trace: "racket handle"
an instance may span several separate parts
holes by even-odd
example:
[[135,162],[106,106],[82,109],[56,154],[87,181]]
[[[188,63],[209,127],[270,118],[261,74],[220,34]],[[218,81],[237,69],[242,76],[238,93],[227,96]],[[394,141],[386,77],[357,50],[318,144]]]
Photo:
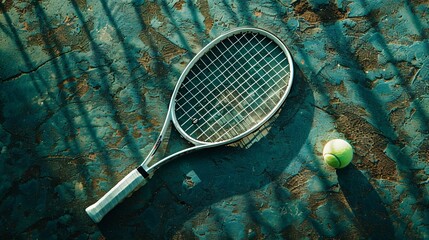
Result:
[[139,172],[136,168],[126,176],[118,183],[108,192],[100,199],[95,203],[85,209],[90,218],[96,223],[100,222],[103,217],[118,204],[127,197],[129,196],[136,190],[145,184],[147,181]]

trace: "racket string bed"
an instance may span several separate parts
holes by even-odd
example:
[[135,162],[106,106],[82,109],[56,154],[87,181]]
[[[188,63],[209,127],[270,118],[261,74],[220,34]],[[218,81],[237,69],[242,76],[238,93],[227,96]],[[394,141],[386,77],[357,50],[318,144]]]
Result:
[[[192,84],[193,88],[185,90],[189,90],[196,89],[200,84],[202,85],[206,85],[201,89],[207,89],[208,85],[211,84],[213,85],[213,82],[209,82],[199,81],[197,85],[194,85],[192,80],[185,83],[189,83]],[[206,75],[203,70],[207,68],[207,64],[203,69],[199,69],[198,65],[196,66],[205,79],[209,79],[209,76],[210,76],[216,72],[211,70],[210,75],[207,75]],[[178,118],[180,119],[186,115],[189,118],[194,118],[197,116],[190,116],[189,113],[190,111],[195,110],[193,106],[190,106],[192,107],[181,116]],[[219,81],[221,85],[215,86],[214,85],[214,90],[218,90],[219,86],[223,86],[225,90],[229,88],[229,86],[222,85],[222,82],[226,82],[224,81]],[[203,99],[207,101],[207,103],[211,105],[212,108],[216,108],[207,97],[203,95]],[[198,97],[199,96],[195,96],[192,98],[190,98],[182,105],[178,106],[178,109],[183,108],[183,105],[189,102],[191,100]],[[226,59],[221,66],[223,66],[228,61],[231,65],[236,64],[237,61],[233,63],[230,62],[230,59]],[[219,94],[215,95],[212,94],[212,99],[217,99],[219,96]],[[215,77],[215,80],[218,80],[219,76],[225,76],[224,71],[222,74]],[[205,105],[200,110],[208,110]],[[199,111],[195,113],[198,114],[200,118],[201,118],[205,117],[201,115],[200,116]],[[214,62],[216,61],[211,59],[207,56],[212,64]],[[230,76],[231,75],[235,73],[228,72]],[[241,37],[236,40],[240,40],[243,36],[241,36]],[[236,69],[236,72],[240,70],[241,69]],[[255,34],[251,39],[255,38]],[[185,96],[180,96],[177,98],[183,97]],[[185,89],[186,87],[186,84],[184,84]],[[213,92],[214,91],[209,91],[209,93]],[[221,93],[221,90],[217,92]],[[216,59],[220,58],[218,56]],[[239,79],[235,80],[238,81]],[[189,129],[185,130],[186,131]]]
[[[190,81],[186,82],[192,84],[193,88],[187,90],[191,90],[196,88],[200,86],[198,85],[204,85],[205,83],[205,86],[203,86],[203,89],[207,89],[209,84],[214,85],[213,82],[208,82],[208,83],[203,81],[199,81],[197,85],[194,85],[192,81]],[[201,69],[197,66],[196,66],[204,76],[205,78],[209,78],[211,75],[215,74],[215,71],[211,71],[209,76],[208,74],[208,76],[204,73],[203,69]],[[218,90],[219,86],[223,86],[226,89],[229,87],[224,85],[221,83],[225,81],[219,81],[220,83],[220,85],[214,87],[213,91],[209,91],[209,93],[214,91]],[[214,80],[219,80],[219,76],[223,76],[225,79],[224,73],[223,73],[220,75],[216,76]],[[241,69],[236,69],[236,71],[232,73],[230,71],[229,74],[232,75],[236,73],[236,72],[240,70]],[[229,59],[226,59],[226,61],[224,61],[222,65],[223,65],[227,62],[229,62]],[[204,99],[208,101],[209,104],[210,102],[208,100],[206,96],[203,96]],[[219,94],[213,96],[215,100],[217,98]],[[212,62],[214,61],[207,56]],[[182,106],[177,107],[180,109],[181,107]],[[188,101],[192,99],[191,97]],[[185,86],[186,88],[186,84],[184,84]],[[239,79],[235,80],[238,81]],[[187,96],[182,96],[185,97]]]
[[[240,79],[241,78],[237,78],[232,84],[237,83]],[[206,83],[203,81],[199,81],[199,85],[200,84],[204,85]],[[185,104],[191,100],[192,99],[194,98],[189,98],[185,103]],[[234,74],[237,71],[241,69],[238,69],[233,73],[230,72],[230,75]],[[183,105],[181,105],[177,108],[179,109],[183,107]],[[189,112],[185,112],[185,114],[189,116],[190,117],[192,117],[188,114],[187,113]],[[193,84],[192,81],[188,81],[187,83],[189,83]],[[218,87],[216,85],[214,90],[217,90]],[[178,118],[179,119],[180,119],[185,115],[183,115]],[[205,86],[207,87],[208,84],[212,84],[213,83],[209,83]],[[221,81],[221,86],[224,86]],[[205,96],[204,99],[208,100]],[[251,76],[250,76],[251,78],[254,74]],[[185,86],[186,88],[186,84],[184,84]],[[184,130],[186,131],[189,129]],[[256,71],[255,75],[257,73]],[[210,101],[207,102],[210,103]],[[207,77],[209,76],[204,76]],[[188,110],[189,111],[192,109]],[[195,86],[194,84],[193,86]],[[225,88],[227,88],[226,86]],[[202,115],[201,117],[203,117]],[[179,97],[180,99],[180,96]]]
[[[259,86],[258,89],[255,90],[258,90],[260,89],[264,86]],[[266,112],[262,109],[260,110],[264,111],[265,116],[267,113],[268,112]],[[246,108],[242,111],[240,113],[244,111],[245,110],[246,110],[250,107],[248,107]],[[235,99],[232,100],[234,100],[239,97],[242,95],[237,96]],[[264,92],[264,93],[268,92],[268,90]],[[256,99],[251,103],[254,103]],[[272,99],[268,99],[270,100],[274,102]],[[247,101],[247,99],[243,99],[246,101]],[[263,77],[265,76],[261,76],[259,77]],[[236,89],[234,90],[238,90],[240,89]],[[265,75],[268,74],[267,72]],[[266,104],[265,101],[264,104]],[[272,88],[271,86],[270,89]],[[250,106],[250,104],[248,105]],[[251,116],[250,114],[249,116]],[[259,73],[258,74],[259,76]]]
[[[220,66],[217,67],[215,71],[210,71],[210,74],[208,75],[205,74],[205,69],[209,69],[207,64],[203,69],[200,69],[198,65],[196,65],[197,69],[198,67],[199,73],[194,75],[196,76],[197,78],[200,73],[203,74],[206,79],[210,79],[214,74],[214,80],[210,82],[208,84],[212,83],[217,80],[221,80],[218,78],[222,76],[225,77],[224,74],[218,75],[216,77],[216,71],[220,69],[221,67],[225,67],[226,70],[230,67],[225,65],[228,61],[231,65],[230,59],[225,59]],[[181,97],[186,97],[187,94],[192,94],[193,89],[202,88],[206,88],[208,87],[204,85],[208,83],[207,82],[203,81],[198,81],[198,84],[192,86],[194,87],[190,89],[189,88],[187,93],[186,91],[183,96],[178,96]],[[210,62],[209,64],[211,64],[223,56],[219,55],[216,59],[212,59],[207,55],[206,57],[208,58]],[[186,86],[186,83],[192,83],[193,85],[193,79],[188,79],[190,80],[183,84]],[[230,75],[235,74],[235,71],[234,73],[230,73]],[[218,81],[222,84],[223,81]],[[205,63],[203,60],[201,62]],[[216,45],[215,48],[217,47]]]
[[[237,114],[240,114],[245,111],[248,108],[252,108],[252,104],[256,102],[256,100],[260,100],[258,99],[256,99],[246,107],[246,109],[244,109]],[[270,98],[268,98],[262,103],[269,107],[270,105],[267,104],[266,101],[269,100],[273,102],[274,104],[274,100]],[[270,90],[274,88],[271,85],[264,93],[264,94],[268,92]],[[226,133],[220,136],[216,141],[223,139],[224,136],[227,132]],[[278,90],[271,95],[273,95],[277,94],[281,89],[276,89]],[[210,140],[212,136],[213,137],[214,134],[213,134],[209,136],[209,138]],[[268,114],[262,109],[260,109],[266,114]],[[244,118],[240,121],[242,121],[246,120],[246,118]],[[240,123],[242,122],[238,122],[236,123]],[[233,129],[235,128],[231,128],[229,129]],[[228,121],[227,125],[229,123]],[[227,137],[229,137],[228,135]]]
[[[280,91],[285,84],[281,85],[279,79],[272,79],[276,77],[286,80],[286,76],[282,73],[287,66],[281,66],[285,59],[283,55],[281,62],[276,59],[285,53],[274,43],[263,44],[262,41],[270,41],[264,36],[257,40],[258,34],[242,34],[239,38],[235,35],[219,43],[204,56],[208,59],[209,65],[201,58],[202,67],[194,65],[197,74],[191,69],[193,76],[185,80],[182,85],[184,93],[179,92],[176,102],[177,106],[176,110],[178,114],[177,119],[189,135],[196,139],[208,142],[221,141],[241,133],[268,115],[273,105],[266,102],[271,101],[275,105],[280,99]],[[262,84],[256,79],[251,83],[247,83],[248,79],[255,77],[268,79]],[[249,56],[253,57],[245,60],[243,65],[242,59]],[[280,52],[275,56],[269,55],[276,51]],[[204,90],[215,87],[207,91],[207,95],[203,94]],[[212,104],[212,97],[219,100]],[[266,55],[271,57],[269,61],[265,60]],[[220,85],[214,86],[215,81],[219,81]],[[257,65],[258,69],[247,68]],[[195,105],[189,103],[198,99]],[[238,43],[244,38],[246,43]],[[222,53],[216,56],[215,51]],[[215,56],[214,59],[210,58],[210,54]],[[213,95],[213,91],[217,91],[217,95]],[[280,65],[281,71],[276,70]],[[216,66],[214,70],[209,66]],[[249,64],[252,60],[257,62]],[[202,97],[196,96],[203,93]],[[231,43],[228,47],[225,43]],[[263,68],[269,68],[268,72]],[[249,43],[254,46],[248,47]],[[254,72],[249,74],[250,69]],[[220,96],[224,99],[219,101]],[[201,101],[206,102],[203,106]],[[250,39],[246,35],[251,35]],[[241,49],[245,49],[244,54]],[[244,94],[248,98],[243,98]],[[186,102],[181,102],[182,98]],[[272,98],[278,95],[276,99]]]
[[[190,72],[195,75],[193,77],[188,79],[181,87],[186,88],[186,90],[183,94],[178,96],[178,99],[182,98],[186,98],[188,94],[192,94],[192,91],[199,88],[203,87],[204,89],[204,84],[207,84],[206,82],[202,81],[198,81],[198,84],[194,85],[193,81],[199,74],[200,73],[204,74],[204,70],[209,69],[209,66],[215,63],[223,55],[218,55],[214,60],[209,58],[207,54],[207,58],[210,60],[208,65],[203,60],[200,62],[203,62],[205,66],[203,67],[205,68],[201,69],[196,65],[194,65],[198,68],[199,72],[199,73],[195,74],[192,68]],[[211,71],[209,76],[205,75],[204,77],[208,79],[210,79],[215,72],[216,71]],[[186,87],[186,83],[187,84],[189,83],[193,84],[191,89],[187,89]],[[226,61],[223,61],[223,62],[216,70],[225,65]],[[178,107],[177,105],[177,110],[183,107],[183,105],[179,105]],[[214,77],[216,78],[213,80],[219,80],[219,75]],[[187,101],[191,100],[193,98],[189,98]],[[179,116],[178,121],[180,118],[184,116]],[[218,49],[218,46],[213,47]],[[255,35],[252,37],[254,38],[257,36]],[[249,52],[252,50],[250,49],[247,51]],[[208,84],[212,84],[213,83],[208,83]],[[229,68],[227,67],[225,66],[225,68]],[[244,35],[240,38],[241,39]],[[232,47],[233,45],[229,46]],[[237,41],[239,40],[238,38]]]
[[[209,64],[206,64],[201,58],[201,62],[203,62],[205,66],[204,67],[203,69],[198,69],[200,73],[210,68],[209,67],[216,64],[219,59],[220,58],[224,56],[220,54],[220,55],[215,56],[215,58],[214,60],[210,59]],[[194,76],[191,78],[186,77],[188,81],[184,83],[183,83],[181,87],[183,87],[185,86],[187,82],[191,82],[198,76],[198,72],[196,75],[191,68],[190,73],[192,73]],[[183,92],[183,97],[186,97],[187,94],[191,94],[191,90],[192,91],[198,87],[199,87],[200,84],[204,84],[203,83],[202,81],[199,81],[199,84],[194,86],[194,88],[188,89],[188,91]],[[219,46],[217,45],[212,48],[214,49],[218,49],[219,51]],[[246,35],[242,35],[237,41],[243,38]],[[254,38],[256,38],[257,35],[255,34],[251,40]],[[210,75],[206,77],[211,77],[211,75]],[[224,62],[221,66],[225,64]],[[233,45],[229,46],[232,47]],[[195,65],[198,66],[198,64]],[[211,73],[214,74],[214,72]]]
[[[237,98],[241,97],[241,94],[239,92],[241,92],[241,90],[245,90],[247,89],[242,89],[234,88],[233,91],[226,91],[230,93],[226,94],[223,94],[223,97],[226,98],[230,98],[231,95],[236,95],[236,97],[232,99],[230,99],[228,100],[234,101],[238,101],[239,103],[239,99]],[[221,112],[226,109],[227,106],[228,108],[228,105],[222,105],[222,108],[218,109],[217,113],[218,112]],[[201,110],[207,110],[206,106],[203,106]],[[210,101],[208,102],[211,106],[212,107],[217,107],[212,104],[211,105]],[[200,114],[200,117],[203,117],[209,113],[207,111],[206,114],[205,114],[201,116]],[[214,99],[219,98],[219,95],[216,95]],[[232,109],[231,110],[223,114],[229,114]],[[189,130],[190,127],[192,127],[192,125],[185,130],[185,131]],[[247,103],[247,99],[242,99],[242,101],[246,101]],[[206,119],[208,120],[204,123],[202,124],[207,124],[207,121],[211,119]],[[234,92],[238,92],[239,93],[237,94],[233,94]],[[184,113],[191,117],[187,112]],[[225,86],[225,89],[228,90],[227,88],[229,87]],[[215,114],[213,115],[210,116],[212,117],[216,116]],[[235,81],[239,81],[240,80],[239,78]],[[243,86],[239,86],[237,87],[241,87]],[[193,134],[194,132],[190,133]],[[255,119],[252,120],[255,121]]]
[[[272,101],[274,104],[274,102],[276,103],[273,99],[270,98],[266,99],[266,101],[262,102],[267,106],[272,106],[267,104],[266,103],[267,99],[268,100]],[[221,140],[227,132],[226,133],[222,135],[217,139],[215,140],[217,141]],[[274,95],[281,91],[283,89],[277,89],[275,93],[274,91],[274,94],[271,95]],[[266,93],[270,90],[274,88],[270,87],[269,86],[269,90],[268,88],[264,93]],[[251,105],[248,105],[247,108],[251,108]],[[212,136],[213,138],[213,135],[210,135],[209,138],[210,140]],[[255,102],[255,101],[259,99],[255,99],[251,104]],[[245,109],[238,113],[241,114]],[[242,121],[247,119],[243,118],[245,119],[242,119]],[[228,138],[231,136],[227,136]],[[229,128],[232,129],[234,128]],[[261,110],[263,110],[262,108]],[[239,121],[238,123],[240,123]],[[264,112],[265,114],[265,111]]]
[[[256,103],[257,100],[261,100],[258,98],[254,99],[253,100],[253,101],[248,104],[247,104],[246,108],[237,113],[240,114],[249,108],[252,109],[252,104]],[[277,85],[273,85],[263,92],[264,95],[266,93],[274,87],[272,86],[276,86]],[[266,115],[264,115],[265,117],[268,113],[265,112],[263,108],[259,109]],[[271,105],[267,105],[266,102],[266,101],[262,102],[263,105],[264,104],[268,107],[272,106]],[[269,100],[270,100],[274,103],[276,103],[275,101],[270,98],[266,99]],[[261,86],[259,86],[258,89],[261,89],[265,86],[263,85]],[[216,121],[220,121],[224,119],[221,118]],[[213,129],[206,129],[205,131],[208,131]],[[214,136],[212,135],[210,135],[209,138],[209,139]],[[195,133],[195,131],[189,134],[191,134],[191,135]],[[237,118],[234,118],[229,121],[234,120]],[[212,118],[215,116],[213,115],[210,117]],[[228,113],[232,110],[230,110],[226,113]],[[217,139],[215,140],[219,140],[221,139]],[[245,99],[246,101],[248,100],[246,99]],[[257,104],[260,105],[262,105],[261,104]],[[280,88],[279,90],[281,90]],[[277,93],[276,91],[275,93]],[[233,129],[232,127],[231,129]],[[202,132],[204,133],[206,132]]]
[[[226,106],[223,106],[223,109],[219,110],[222,111],[224,109],[225,109]],[[257,73],[259,75],[261,74],[259,72],[254,73],[256,74]],[[236,71],[239,71],[241,69],[236,69]],[[259,88],[256,90],[259,90],[260,86]],[[231,120],[235,120],[237,119],[233,119]],[[263,113],[266,114],[266,113],[267,112]],[[247,54],[246,52],[245,54]],[[268,65],[267,63],[266,65]],[[237,97],[239,97],[238,95]],[[247,110],[246,108],[245,110]],[[222,118],[221,120],[223,120]],[[230,120],[229,122],[231,122]],[[260,44],[260,41],[259,42]],[[230,73],[231,75],[231,72]]]
[[[231,135],[227,135],[227,133],[230,133],[228,131],[226,132],[215,140],[218,141],[224,139],[225,134],[228,139],[229,137],[230,139]],[[208,137],[210,139],[212,138],[214,134],[213,134]],[[244,121],[247,119],[245,118],[240,121]],[[230,128],[230,130],[234,130],[234,128]],[[275,93],[279,92],[280,88],[279,90],[275,92]],[[272,99],[268,99],[270,100],[274,102]],[[243,109],[242,113],[244,111]],[[240,123],[242,122],[237,122]]]

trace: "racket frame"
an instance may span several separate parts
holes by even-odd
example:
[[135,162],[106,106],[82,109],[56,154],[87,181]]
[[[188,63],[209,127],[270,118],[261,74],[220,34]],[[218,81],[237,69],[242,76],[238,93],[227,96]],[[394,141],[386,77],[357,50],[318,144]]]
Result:
[[[167,162],[179,156],[181,156],[196,150],[230,144],[243,138],[262,126],[265,123],[278,111],[286,99],[290,91],[293,82],[294,70],[292,57],[289,51],[283,42],[273,34],[263,29],[252,27],[239,27],[224,33],[213,40],[207,45],[199,51],[187,65],[183,71],[176,85],[171,98],[166,118],[160,134],[154,146],[140,166],[150,175],[152,175],[154,171]],[[189,136],[181,127],[177,120],[175,111],[176,101],[176,97],[182,84],[188,73],[199,59],[207,53],[210,49],[223,40],[234,35],[243,33],[255,33],[263,35],[276,43],[282,50],[286,56],[289,64],[289,77],[287,87],[282,97],[277,104],[265,118],[251,128],[240,134],[230,139],[217,142],[205,142],[197,140]],[[152,165],[148,166],[151,162],[155,154],[163,140],[167,131],[171,124],[172,121],[176,129],[180,134],[184,138],[195,146],[179,151],[163,158]]]

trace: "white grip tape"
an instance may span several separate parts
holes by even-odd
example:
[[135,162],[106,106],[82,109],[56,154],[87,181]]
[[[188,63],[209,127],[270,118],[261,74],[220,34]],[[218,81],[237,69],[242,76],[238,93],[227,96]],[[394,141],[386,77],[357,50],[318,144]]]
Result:
[[91,206],[87,207],[85,211],[86,211],[90,218],[96,223],[100,222],[103,217],[112,209],[123,200],[131,194],[140,187],[144,185],[148,181],[137,171],[139,170],[135,169],[126,176],[118,183],[108,192],[104,196]]

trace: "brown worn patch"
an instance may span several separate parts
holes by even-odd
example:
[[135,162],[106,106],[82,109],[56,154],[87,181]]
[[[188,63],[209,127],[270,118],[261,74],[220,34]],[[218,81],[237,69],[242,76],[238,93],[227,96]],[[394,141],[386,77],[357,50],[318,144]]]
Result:
[[152,2],[148,2],[142,6],[141,11],[142,15],[141,16],[144,26],[142,31],[139,36],[143,43],[150,48],[149,52],[142,53],[142,57],[138,61],[147,71],[151,75],[159,77],[162,77],[169,73],[167,67],[166,69],[166,64],[170,64],[172,59],[179,55],[186,53],[186,50],[181,48],[172,42],[167,38],[154,29],[150,26],[151,20],[155,17],[161,22],[167,21],[162,13],[160,5]]
[[177,56],[186,53],[186,50],[179,47],[173,43],[168,39],[156,31],[152,28],[147,28],[147,32],[143,32],[139,35],[144,44],[150,47],[153,52],[159,53],[159,56],[152,57],[147,53],[143,53],[142,57],[138,61],[151,75],[160,76],[164,76],[168,73],[167,70],[162,62],[170,64],[172,59]]
[[379,68],[378,59],[379,52],[370,44],[366,42],[356,51],[356,59],[360,66],[361,66],[363,71],[368,71],[370,70]]
[[331,2],[328,4],[320,5],[317,9],[313,9],[307,0],[299,0],[294,3],[295,13],[303,18],[307,21],[311,23],[315,23],[319,22],[326,23],[331,23],[341,19],[345,19],[345,13],[339,10],[335,3]]
[[[345,86],[344,81],[341,81],[340,83],[336,85],[328,83],[327,84],[329,87],[329,91],[331,92],[335,92],[335,91],[339,93],[344,96],[347,96],[348,92],[346,87]],[[333,100],[335,100],[334,98]]]
[[421,146],[420,149],[420,151],[418,152],[418,156],[421,161],[428,161],[429,157],[429,141],[424,142]]
[[61,90],[63,90],[67,84],[77,81],[76,80],[75,78],[69,78],[64,80],[58,84],[57,83],[57,87]]
[[262,16],[262,11],[260,10],[255,10],[253,14],[255,15],[253,16],[260,17]]
[[82,97],[88,92],[90,88],[87,81],[88,75],[89,74],[85,74],[81,76],[83,77],[77,78],[72,77],[64,80],[57,84],[57,86],[60,90],[65,92],[69,94],[67,100],[73,99],[71,98],[75,97]]
[[282,186],[286,188],[291,192],[292,199],[299,199],[304,195],[307,190],[306,186],[308,179],[310,179],[314,174],[313,172],[307,169],[304,169],[296,175],[292,177],[286,182]]
[[198,5],[201,13],[204,17],[204,22],[206,29],[206,34],[208,34],[212,28],[213,26],[214,21],[211,16],[210,14],[208,0],[201,0],[197,3]]
[[421,70],[425,66],[419,67],[413,66],[412,63],[403,61],[405,62],[399,62],[395,63],[396,70],[400,71],[399,72],[398,76],[402,83],[396,85],[396,87],[402,88],[404,93],[409,101],[413,101],[416,99],[423,98],[429,91],[429,83],[425,77]]
[[155,16],[159,21],[164,22],[166,21],[166,17],[164,15],[161,10],[160,4],[158,4],[155,2],[149,1],[147,2],[141,6],[141,17],[145,25],[145,27],[150,26],[151,21]]
[[[89,43],[87,38],[83,30],[76,34],[73,33],[75,27],[73,23],[77,19],[73,18],[66,17],[63,24],[55,28],[52,28],[45,31],[28,37],[27,41],[29,46],[42,46],[44,50],[49,54],[51,54],[53,48],[55,54],[61,54],[60,50],[67,46],[70,46],[72,50],[77,50],[86,52],[89,51]],[[90,21],[85,23],[89,30],[92,30],[94,24]]]
[[183,6],[183,4],[186,2],[184,0],[180,0],[174,4],[174,8],[176,8],[178,10],[182,10]]
[[330,109],[331,113],[336,119],[335,123],[338,131],[344,134],[347,139],[351,142],[354,148],[355,154],[353,162],[359,170],[368,170],[373,178],[380,179],[397,180],[398,176],[395,162],[386,155],[384,151],[387,147],[389,140],[379,132],[379,131],[356,112],[356,109],[348,105],[339,103]]
[[83,9],[83,8],[87,6],[87,0],[76,0],[76,2],[78,6],[82,11]]
[[396,126],[400,126],[403,122],[404,124],[406,113],[406,109],[404,108],[396,108],[390,113],[389,117],[389,121],[395,125]]
[[387,104],[387,109],[392,109],[389,116],[389,119],[393,126],[399,130],[403,125],[406,119],[406,115],[407,109],[410,105],[410,102],[408,98],[406,93],[404,92],[398,99],[394,101]]
[[112,129],[112,131],[114,131],[109,138],[109,142],[107,144],[108,148],[111,149],[117,149],[120,147],[123,142],[125,133],[128,129],[124,130]]
[[314,213],[321,205],[326,204],[327,200],[327,192],[319,192],[309,195],[308,201],[309,205],[310,206],[308,206],[312,213]]
[[140,64],[140,66],[141,64],[148,73],[150,70],[150,66],[151,58],[147,52],[144,52],[142,56],[137,60]]
[[137,139],[141,137],[142,137],[142,135],[141,131],[139,127],[135,126],[133,129],[133,130],[132,134],[133,138]]
[[[320,237],[320,233],[316,231],[315,225],[319,225],[323,220],[315,214],[318,208],[326,204],[331,204],[335,205],[334,209],[337,209],[342,212],[345,213],[350,211],[347,201],[344,195],[340,193],[324,192],[318,192],[310,195],[308,199],[308,208],[310,212],[308,217],[299,225],[292,225],[284,230],[282,233],[287,239],[303,238],[301,237],[306,236],[312,239],[316,239]],[[356,222],[353,221],[354,223],[352,227],[347,230],[347,232],[337,234],[338,239],[356,238],[361,235],[358,228],[354,226],[356,226]],[[338,223],[351,220],[347,218],[347,214],[341,214],[338,218],[333,218],[331,219],[334,223]],[[333,226],[328,224],[327,228],[332,228],[336,226]]]

